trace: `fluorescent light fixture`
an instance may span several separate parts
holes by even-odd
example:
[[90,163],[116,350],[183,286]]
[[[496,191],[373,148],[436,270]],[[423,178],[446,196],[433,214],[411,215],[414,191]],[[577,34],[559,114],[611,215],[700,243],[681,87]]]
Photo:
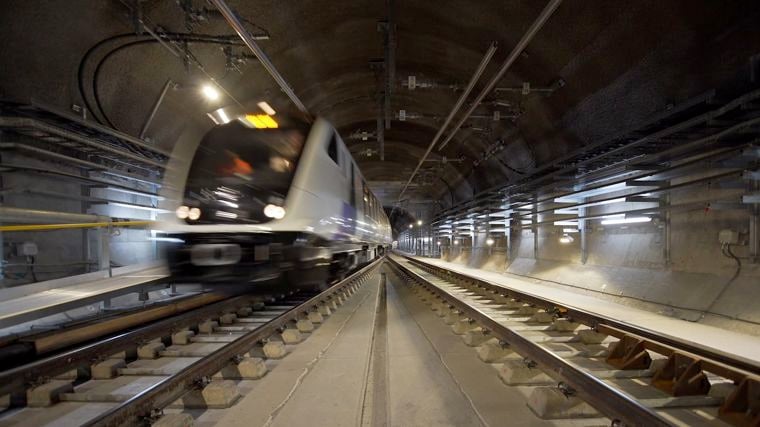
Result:
[[224,122],[222,123],[228,123],[231,121],[224,110],[225,109],[220,109],[219,112],[220,119]]
[[157,200],[163,200],[166,198],[159,195],[148,193],[137,191],[130,190],[121,188],[108,186],[102,189],[106,190],[139,196],[144,197],[148,197],[153,198]]
[[114,206],[127,208],[155,212],[160,213],[164,213],[171,212],[164,209],[152,207],[136,205],[124,203],[116,202],[108,202],[108,206]]
[[618,218],[608,219],[602,220],[601,224],[604,225],[631,224],[632,223],[643,223],[650,222],[652,218],[650,217],[631,217],[627,218]]
[[219,99],[220,95],[219,91],[213,86],[208,84],[203,86],[202,85],[201,92],[207,99],[211,101],[215,101]]
[[590,190],[583,191],[570,195],[563,197],[555,198],[553,202],[562,203],[581,203],[584,198],[591,197],[598,195],[610,193],[616,191],[622,190],[626,188],[626,183],[616,183],[599,188]]
[[257,103],[257,106],[268,115],[275,115],[276,111],[266,102],[262,101]]
[[554,221],[553,224],[555,226],[568,226],[577,227],[578,225],[578,221],[576,220],[573,221],[567,220],[563,221]]
[[580,231],[576,228],[563,228],[563,233],[577,233]]
[[162,242],[181,243],[185,243],[185,241],[181,239],[177,238],[167,237],[148,237],[147,240],[152,241]]
[[236,208],[235,209],[239,208],[239,205],[235,203],[229,201],[223,200],[216,200],[220,203],[232,208]]
[[[554,214],[575,214],[578,212],[578,208],[587,207],[598,206],[617,203],[625,202],[626,198],[624,197],[603,201],[584,203],[575,207],[554,209]],[[555,203],[559,199],[555,199]]]

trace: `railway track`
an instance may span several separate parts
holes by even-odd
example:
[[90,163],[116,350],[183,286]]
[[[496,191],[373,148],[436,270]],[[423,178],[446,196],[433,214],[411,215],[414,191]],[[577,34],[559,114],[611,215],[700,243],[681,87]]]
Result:
[[499,376],[507,385],[533,387],[527,404],[541,418],[556,419],[606,416],[615,425],[667,426],[672,425],[715,425],[760,426],[760,367],[749,361],[704,350],[650,331],[544,300],[409,258],[394,255],[389,258],[396,273],[470,346],[476,347],[480,359],[497,367]]
[[319,294],[296,293],[265,301],[261,297],[239,296],[214,303],[59,354],[29,363],[0,373],[0,394],[10,408],[0,415],[0,425],[32,425],[37,422],[32,415],[33,407],[45,407],[49,418],[62,406],[69,405],[79,418],[60,421],[91,426],[144,425],[182,425],[193,420],[187,414],[175,413],[163,416],[164,408],[180,406],[186,408],[221,408],[233,405],[240,395],[233,380],[261,378],[268,370],[263,360],[282,358],[286,353],[285,344],[295,344],[303,340],[303,332],[309,332],[361,286],[382,261],[378,260]]

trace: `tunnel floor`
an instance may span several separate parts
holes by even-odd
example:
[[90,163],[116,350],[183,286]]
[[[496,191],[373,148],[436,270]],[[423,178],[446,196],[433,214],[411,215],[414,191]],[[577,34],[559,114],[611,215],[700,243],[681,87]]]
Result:
[[[377,425],[436,426],[559,425],[577,426],[594,424],[594,419],[548,421],[539,419],[525,404],[531,387],[508,387],[500,381],[495,367],[479,360],[475,351],[469,347],[395,276],[385,266],[340,309],[334,313],[302,343],[288,347],[289,354],[279,361],[268,360],[270,371],[264,378],[254,381],[241,381],[238,385],[244,395],[237,404],[228,409],[191,411],[196,425],[337,426]],[[386,273],[385,287],[380,273]],[[598,425],[609,423],[600,419]],[[182,412],[177,409],[166,412]]]

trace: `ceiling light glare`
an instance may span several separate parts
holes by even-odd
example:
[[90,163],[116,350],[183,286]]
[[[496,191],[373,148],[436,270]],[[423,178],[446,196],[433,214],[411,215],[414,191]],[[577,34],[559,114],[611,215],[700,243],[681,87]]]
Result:
[[574,241],[573,237],[567,234],[565,234],[559,238],[559,242],[563,244],[568,244],[573,242]]
[[212,101],[216,101],[220,98],[220,94],[218,90],[214,87],[211,85],[205,85],[201,87],[201,92],[208,100]]

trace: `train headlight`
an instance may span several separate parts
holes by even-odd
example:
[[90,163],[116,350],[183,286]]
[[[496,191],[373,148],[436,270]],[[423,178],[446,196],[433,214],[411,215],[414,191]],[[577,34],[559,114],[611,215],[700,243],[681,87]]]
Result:
[[264,208],[263,212],[266,217],[276,219],[282,219],[285,215],[285,210],[283,207],[272,204],[267,204]]
[[199,208],[193,207],[195,208],[190,208],[188,212],[188,219],[193,220],[197,220],[200,218],[201,212]]
[[184,219],[188,218],[190,210],[188,206],[181,206],[176,209],[176,216],[180,219]]

